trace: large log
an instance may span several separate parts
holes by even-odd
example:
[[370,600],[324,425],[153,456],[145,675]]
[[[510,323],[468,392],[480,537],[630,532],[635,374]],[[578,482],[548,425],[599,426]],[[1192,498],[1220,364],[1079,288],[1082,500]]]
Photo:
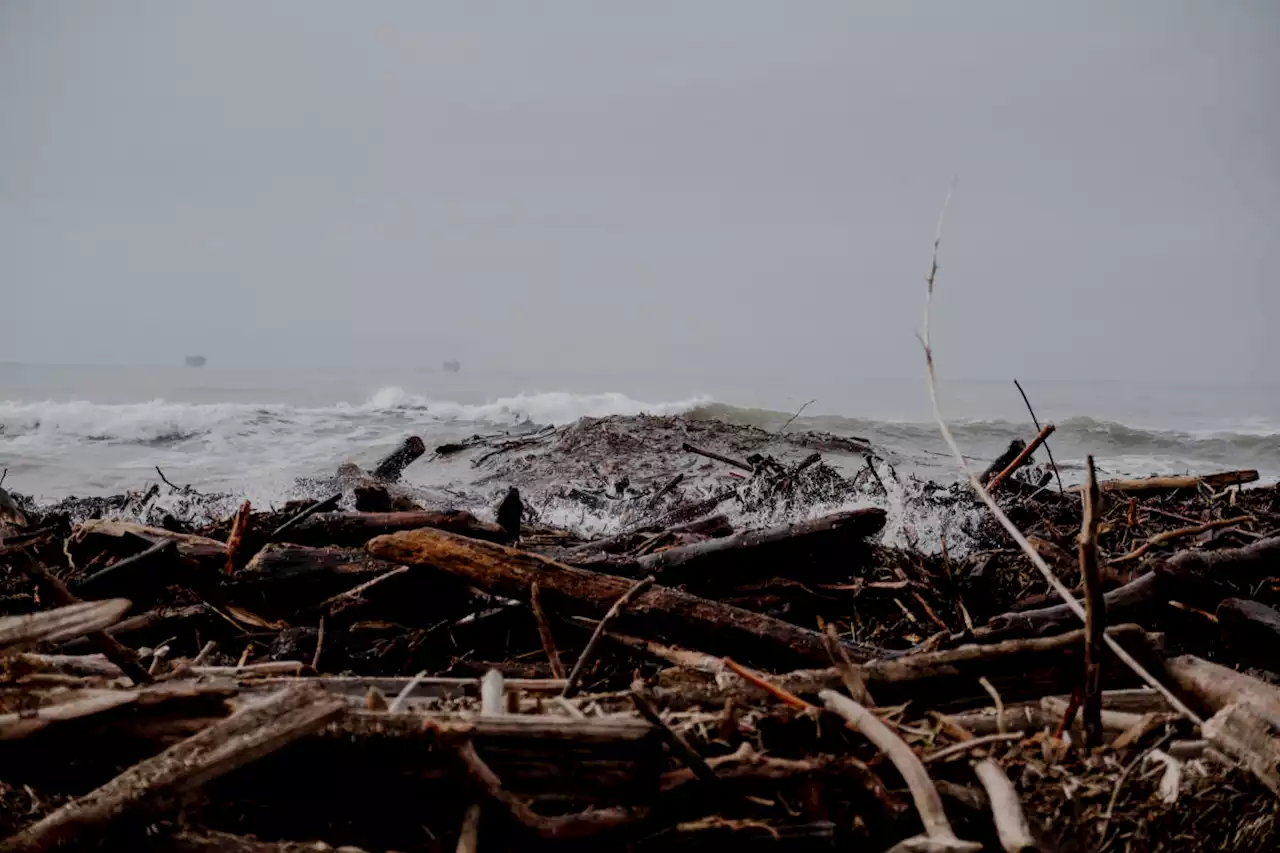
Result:
[[[432,529],[422,529],[377,537],[366,546],[373,557],[401,564],[433,566],[488,592],[527,601],[533,581],[538,583],[544,602],[559,615],[600,618],[634,584],[629,580],[564,565],[541,556]],[[773,618],[656,585],[633,601],[617,621],[622,632],[650,638],[667,639],[711,653],[741,657],[762,666],[788,669],[829,660],[820,634]],[[874,655],[872,649],[845,644],[852,659],[865,660]]]
[[[1130,619],[1143,608],[1166,600],[1167,594],[1180,584],[1202,580],[1220,584],[1265,576],[1280,570],[1280,537],[1270,537],[1240,548],[1211,551],[1184,551],[1174,555],[1132,581],[1107,593],[1104,598],[1109,620]],[[1077,627],[1079,619],[1066,604],[1032,610],[1006,613],[993,617],[980,633],[985,640],[1009,636],[1044,636]],[[1214,606],[1218,602],[1198,600],[1199,606]]]
[[398,565],[375,559],[359,548],[316,547],[279,543],[265,545],[233,579],[236,583],[258,583],[266,581],[283,581],[340,576],[350,579],[353,584],[395,569]]
[[379,513],[351,513],[343,512],[319,513],[299,523],[277,538],[281,541],[303,545],[360,547],[377,536],[422,528],[433,528],[488,541],[501,541],[508,535],[501,527],[478,519],[469,512],[455,510],[443,512],[418,511]]
[[675,577],[713,580],[716,573],[732,573],[734,579],[766,571],[775,572],[782,562],[794,569],[800,561],[839,560],[850,548],[882,529],[887,515],[881,508],[866,508],[837,513],[806,521],[691,544],[653,553],[640,558],[637,562],[644,571],[653,573],[666,583],[678,583]]
[[382,459],[374,469],[373,476],[377,479],[386,482],[394,482],[400,479],[403,471],[407,466],[424,454],[425,450],[425,444],[419,436],[408,436],[397,449]]
[[1166,671],[1180,690],[1195,699],[1195,704],[1213,713],[1219,712],[1233,704],[1246,704],[1252,707],[1259,717],[1268,721],[1280,732],[1280,688],[1229,668],[1191,655],[1183,655],[1166,661]]
[[1219,603],[1216,612],[1220,625],[1232,635],[1240,639],[1242,646],[1246,646],[1250,657],[1267,663],[1273,667],[1280,666],[1280,612],[1257,601],[1237,598],[1228,598]]
[[[1221,489],[1229,486],[1257,482],[1260,473],[1256,470],[1241,470],[1194,476],[1154,477],[1141,479],[1104,481],[1098,484],[1102,492],[1120,492],[1130,496],[1141,497],[1164,494],[1183,489],[1194,489],[1201,485],[1214,489]],[[1076,486],[1072,491],[1079,491],[1080,487]]]

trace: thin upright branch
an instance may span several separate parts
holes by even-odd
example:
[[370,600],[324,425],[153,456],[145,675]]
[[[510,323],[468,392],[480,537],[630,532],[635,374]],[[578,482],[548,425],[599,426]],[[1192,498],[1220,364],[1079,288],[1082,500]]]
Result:
[[567,698],[573,695],[587,667],[592,661],[596,649],[608,626],[622,611],[627,605],[645,591],[655,582],[656,578],[650,575],[635,584],[616,600],[597,625],[587,645],[579,656],[571,672],[561,695]]
[[[945,213],[952,194],[949,189],[939,221],[933,249],[933,258],[928,279],[922,331],[920,338],[925,354],[928,384],[934,419],[958,466],[971,487],[1017,544],[1055,592],[1078,618],[1085,620],[1085,610],[1014,523],[1008,517],[974,475],[967,462],[942,414],[938,400],[934,355],[931,342],[930,323],[938,263],[937,259]],[[1111,636],[1105,634],[1104,641],[1119,658],[1146,683],[1158,691],[1175,710],[1199,726],[1203,723],[1202,719],[1148,671]]]
[[[1058,467],[1053,457],[1052,452],[1047,442],[1044,446],[1055,475],[1059,490],[1061,496],[1065,496],[1065,492]],[[1015,378],[1014,383],[1023,399],[1026,405],[1035,427],[1039,430],[1041,426],[1035,413],[1024,390],[1017,379]]]
[[559,679],[565,678],[565,671],[548,621],[541,606],[540,589],[535,580],[530,587],[530,602],[544,652],[549,662],[553,677]]
[[1105,601],[1100,578],[1097,554],[1098,505],[1099,495],[1093,458],[1091,454],[1087,458],[1085,487],[1082,493],[1083,503],[1081,531],[1077,541],[1079,561],[1085,594],[1086,607],[1084,653],[1083,719],[1087,747],[1101,746],[1103,737],[1100,654],[1106,626]]

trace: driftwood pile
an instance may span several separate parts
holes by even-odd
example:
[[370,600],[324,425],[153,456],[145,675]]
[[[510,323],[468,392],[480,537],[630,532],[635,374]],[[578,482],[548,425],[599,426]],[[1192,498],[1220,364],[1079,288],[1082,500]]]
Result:
[[[509,495],[497,525],[460,511],[337,511],[342,495],[265,514],[243,510],[206,529],[165,529],[103,518],[76,522],[7,500],[0,535],[0,847],[3,853],[92,848],[257,853],[327,850],[701,849],[711,842],[771,850],[862,849],[877,851],[1276,849],[1280,753],[1280,509],[1276,487],[1243,488],[1257,473],[1112,482],[1081,494],[1014,473],[1029,455],[1015,451],[985,479],[1043,558],[1090,603],[1090,626],[1059,602],[1003,532],[992,527],[968,553],[900,551],[875,543],[886,513],[858,508],[763,530],[737,530],[714,510],[592,542],[520,523],[519,495]],[[749,473],[741,488],[785,493],[817,466],[724,458],[686,448]],[[383,462],[376,477],[390,481],[422,452],[421,441]],[[356,504],[386,509],[376,483],[362,482]],[[1102,639],[1125,650],[1157,683],[1148,685]],[[975,501],[957,487],[935,499],[968,506]]]

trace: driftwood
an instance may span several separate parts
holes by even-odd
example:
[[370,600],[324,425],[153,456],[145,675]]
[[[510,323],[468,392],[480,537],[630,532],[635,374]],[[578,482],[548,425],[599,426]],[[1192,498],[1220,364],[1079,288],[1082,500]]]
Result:
[[989,479],[985,484],[989,492],[994,492],[1010,476],[1019,468],[1025,465],[1034,453],[1057,428],[1052,424],[1046,424],[1031,441],[1018,454],[1007,466],[994,476]]
[[331,576],[349,577],[354,583],[366,577],[372,578],[397,568],[397,564],[374,559],[361,549],[332,547],[311,547],[298,545],[271,543],[262,548],[234,578],[235,583],[256,583]]
[[1224,666],[1189,655],[1182,655],[1166,661],[1166,671],[1180,690],[1195,700],[1196,704],[1214,714],[1233,704],[1246,704],[1254,708],[1259,716],[1267,720],[1280,732],[1280,688]]
[[374,477],[385,482],[394,482],[400,479],[404,469],[410,464],[424,454],[426,449],[425,444],[419,436],[408,436],[397,449],[382,459],[373,470]]
[[76,603],[46,611],[20,616],[0,617],[0,651],[15,651],[40,643],[51,643],[102,630],[116,623],[131,606],[129,601],[121,599]]
[[1228,598],[1219,603],[1215,614],[1223,628],[1250,645],[1250,656],[1261,659],[1268,659],[1274,662],[1280,654],[1280,611],[1256,601],[1237,598]]
[[[1008,468],[1011,464],[1021,456],[1026,447],[1026,443],[1020,439],[1013,439],[1005,451],[990,464],[979,476],[979,482],[985,485]],[[1028,457],[1023,455],[1022,459],[1024,463]]]
[[[1240,548],[1211,551],[1186,551],[1178,553],[1132,581],[1104,594],[1105,607],[1109,619],[1130,618],[1139,610],[1154,603],[1162,603],[1175,578],[1208,578],[1218,582],[1253,577],[1261,577],[1280,568],[1280,537],[1270,537]],[[993,617],[979,635],[986,638],[1005,636],[1042,636],[1066,630],[1078,624],[1078,618],[1066,604],[1032,610],[1006,613]]]
[[[487,591],[522,600],[527,599],[531,582],[538,582],[544,602],[563,615],[603,616],[632,585],[628,580],[565,565],[537,555],[436,530],[423,529],[379,537],[366,546],[371,556],[395,563],[432,566]],[[827,660],[821,634],[772,618],[657,585],[638,597],[618,620],[623,631],[643,636],[656,634],[713,653],[732,653],[763,664],[785,668]],[[867,660],[868,651],[860,647],[849,647],[852,659]]]
[[297,685],[262,703],[246,708],[160,754],[133,767],[100,788],[69,803],[0,844],[2,853],[38,853],[102,832],[126,817],[136,818],[172,810],[180,805],[183,797],[212,780],[272,752],[306,734],[316,731],[341,712],[345,704],[328,698],[316,690]]
[[227,547],[225,543],[203,536],[173,532],[130,522],[96,519],[78,525],[67,542],[65,550],[74,567],[84,568],[89,561],[105,552],[124,557],[142,552],[161,541],[174,541],[181,563],[193,569],[219,572],[225,567],[227,559]]
[[1008,853],[1021,853],[1021,851],[1037,849],[1021,807],[1016,791],[1002,768],[989,758],[975,763],[975,773],[986,791],[1002,848]]
[[497,525],[481,521],[470,513],[463,511],[434,512],[411,511],[383,513],[322,513],[311,516],[277,537],[279,541],[302,545],[360,547],[377,536],[422,528],[430,528],[444,530],[472,538],[490,541],[502,541],[506,536],[505,531]]
[[877,507],[838,513],[811,520],[758,531],[752,531],[657,552],[640,558],[638,562],[644,571],[652,572],[671,584],[673,574],[685,578],[697,577],[712,580],[716,572],[732,572],[734,579],[753,572],[775,572],[780,560],[793,565],[798,560],[836,555],[880,530],[885,523],[886,513]]
[[[1203,485],[1216,490],[1233,485],[1240,485],[1255,482],[1259,479],[1259,472],[1255,470],[1242,470],[1195,476],[1167,477],[1154,477],[1142,479],[1104,481],[1098,484],[1102,492],[1120,492],[1130,496],[1141,497],[1165,494],[1183,489],[1193,489]],[[1072,490],[1079,491],[1079,486]]]

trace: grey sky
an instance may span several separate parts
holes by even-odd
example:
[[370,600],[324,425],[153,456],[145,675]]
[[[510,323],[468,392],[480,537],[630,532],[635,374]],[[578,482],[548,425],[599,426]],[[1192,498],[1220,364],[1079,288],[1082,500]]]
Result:
[[905,2],[698,0],[494,2],[227,2],[4,0],[0,15],[0,361],[167,362],[192,349],[227,363],[437,364],[443,357],[533,369],[779,371],[872,375],[920,373],[917,328],[934,219],[953,174],[960,182],[944,236],[937,344],[947,374],[986,378],[1271,379],[1280,268],[1280,4],[1257,2]]

